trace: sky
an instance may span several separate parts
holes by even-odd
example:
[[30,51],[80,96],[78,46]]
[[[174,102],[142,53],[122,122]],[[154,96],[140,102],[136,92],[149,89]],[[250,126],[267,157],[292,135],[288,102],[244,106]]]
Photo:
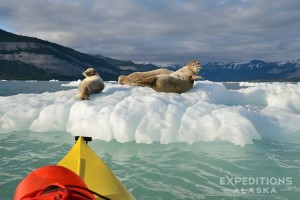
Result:
[[203,64],[210,62],[228,62],[258,59],[269,61],[286,61],[300,59],[300,0],[294,0],[152,0],[23,0],[1,0],[0,7],[0,28],[17,34],[35,37],[69,47],[84,53],[98,54],[124,60],[131,60],[137,63],[150,62],[156,64],[169,64],[174,63],[183,64],[193,59],[197,59]]

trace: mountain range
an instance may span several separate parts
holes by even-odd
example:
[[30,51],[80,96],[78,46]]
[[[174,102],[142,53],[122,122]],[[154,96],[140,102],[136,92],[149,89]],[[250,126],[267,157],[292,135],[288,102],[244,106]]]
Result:
[[[213,62],[203,65],[203,69],[200,71],[200,75],[207,79],[207,80],[224,82],[229,81],[237,82],[238,81],[292,81],[300,81],[300,60],[296,60],[287,62],[267,62],[260,60],[255,60],[239,62],[231,62],[227,63],[221,62]],[[166,68],[173,70],[179,69],[183,65],[177,65],[175,64]]]
[[136,64],[131,61],[118,60],[99,55],[93,55],[82,53],[67,47],[47,41],[36,38],[13,34],[0,29],[0,79],[13,80],[49,80],[53,79],[62,80],[75,80],[84,78],[82,73],[87,68],[91,67],[95,68],[104,80],[117,80],[117,77],[122,74],[127,74],[136,71],[152,70],[157,68],[157,66],[150,64]]
[[[11,80],[49,80],[53,79],[62,80],[75,80],[84,78],[82,73],[87,68],[92,67],[96,69],[104,80],[117,80],[118,75],[125,75],[137,71],[148,71],[162,67],[152,64],[137,64],[129,60],[120,60],[100,55],[95,55],[83,53],[67,47],[54,43],[36,38],[13,34],[0,29],[0,79]],[[228,63],[216,62],[205,64],[199,74],[207,80],[216,81],[300,81],[300,59],[283,63],[275,62],[267,62],[259,60],[253,60],[245,62],[232,62]],[[174,71],[183,66],[178,64],[166,66],[165,67]]]
[[267,62],[259,60],[253,60],[246,62],[241,62],[219,63],[210,63],[205,66],[203,72],[203,76],[210,80],[215,81],[300,81],[300,60],[293,61],[280,63],[278,62]]

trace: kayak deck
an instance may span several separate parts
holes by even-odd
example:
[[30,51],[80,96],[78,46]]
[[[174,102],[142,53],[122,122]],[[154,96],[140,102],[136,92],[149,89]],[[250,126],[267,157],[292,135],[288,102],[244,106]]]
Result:
[[111,199],[117,200],[120,199],[127,200],[135,199],[123,185],[116,177],[108,167],[85,142],[83,138],[79,137],[78,141],[66,155],[57,165],[66,167],[74,172],[82,178],[90,190],[100,194]]

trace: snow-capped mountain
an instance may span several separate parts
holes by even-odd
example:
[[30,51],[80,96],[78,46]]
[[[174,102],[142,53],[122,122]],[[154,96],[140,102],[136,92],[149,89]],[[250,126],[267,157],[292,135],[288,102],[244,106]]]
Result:
[[[286,62],[268,62],[260,60],[243,61],[226,63],[224,62],[213,62],[203,65],[203,69],[200,71],[200,75],[204,76],[206,80],[219,81],[300,81],[300,59]],[[166,68],[174,71],[182,67],[184,65],[176,64],[171,65],[166,67]]]
[[170,70],[175,71],[183,67],[185,65],[183,64],[171,64],[167,65],[160,65],[157,67],[169,69]]
[[222,67],[226,69],[227,67],[227,69],[238,70],[245,68],[255,69],[258,68],[262,68],[266,63],[262,61],[254,60],[252,61],[245,61],[235,62],[231,62],[225,65],[224,66],[224,63]]

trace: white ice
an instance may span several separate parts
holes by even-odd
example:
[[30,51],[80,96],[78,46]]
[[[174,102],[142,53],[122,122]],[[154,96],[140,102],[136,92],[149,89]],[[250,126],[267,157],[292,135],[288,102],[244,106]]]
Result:
[[107,83],[103,93],[92,95],[89,101],[79,101],[76,89],[51,93],[33,94],[22,94],[0,98],[0,133],[28,130],[36,132],[66,132],[77,135],[91,136],[95,139],[109,141],[114,139],[120,142],[134,141],[138,143],[146,143],[159,142],[165,144],[177,142],[195,143],[201,141],[228,141],[234,144],[243,146],[263,138],[275,138],[282,135],[295,134],[300,134],[300,85],[296,84],[277,83],[261,85],[237,90],[228,90],[223,84],[206,81],[195,82],[194,88],[184,94],[164,93],[158,93],[149,88],[143,87],[122,86],[115,83]]
[[82,82],[81,81],[80,79],[76,81],[72,81],[68,83],[63,84],[60,86],[67,87],[75,87],[80,86],[78,85]]

